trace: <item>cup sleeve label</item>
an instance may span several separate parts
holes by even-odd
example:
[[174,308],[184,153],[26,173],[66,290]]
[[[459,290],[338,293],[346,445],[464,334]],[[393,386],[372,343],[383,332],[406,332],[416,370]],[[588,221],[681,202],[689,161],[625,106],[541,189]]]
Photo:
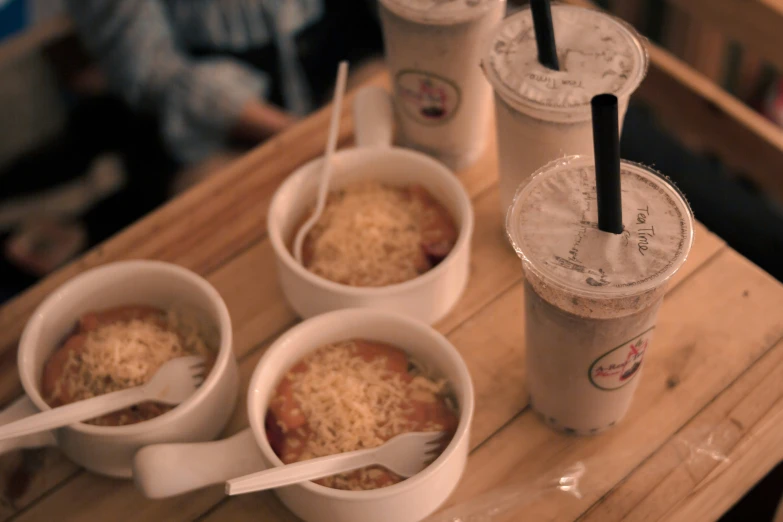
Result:
[[651,338],[654,327],[652,327],[601,356],[593,362],[589,369],[588,374],[591,384],[601,390],[610,391],[618,389],[629,383],[636,377],[640,370]]
[[440,76],[424,71],[408,69],[397,73],[394,84],[396,98],[400,107],[407,116],[424,125],[442,125],[451,119],[460,107],[461,99],[460,89],[455,82]]

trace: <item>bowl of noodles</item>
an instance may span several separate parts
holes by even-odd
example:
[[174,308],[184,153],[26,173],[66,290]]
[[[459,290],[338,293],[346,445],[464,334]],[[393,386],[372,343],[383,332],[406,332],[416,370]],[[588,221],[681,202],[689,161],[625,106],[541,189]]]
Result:
[[233,354],[231,321],[225,304],[216,289],[200,276],[180,266],[156,261],[125,261],[94,268],[68,281],[45,299],[32,315],[22,334],[18,354],[19,375],[26,395],[4,414],[6,422],[58,406],[146,383],[165,362],[180,356],[199,355],[205,358],[205,379],[193,395],[175,407],[147,402],[37,436],[32,443],[21,438],[11,445],[18,447],[55,443],[74,462],[100,474],[126,478],[132,475],[132,457],[141,446],[162,442],[206,441],[216,437],[227,422],[237,398],[238,386],[237,364]]
[[[304,239],[301,264],[293,254],[292,245],[299,229],[313,212],[324,160],[317,158],[300,167],[283,182],[272,198],[267,215],[267,226],[281,288],[288,303],[303,318],[345,308],[367,307],[399,313],[432,324],[444,317],[458,302],[469,281],[471,244],[475,220],[470,198],[458,177],[443,164],[420,152],[390,145],[391,130],[379,134],[385,137],[374,144],[369,135],[392,126],[390,110],[379,110],[377,101],[354,110],[357,147],[337,151],[332,159],[334,165],[324,212]],[[357,94],[357,104],[362,98],[363,90]]]

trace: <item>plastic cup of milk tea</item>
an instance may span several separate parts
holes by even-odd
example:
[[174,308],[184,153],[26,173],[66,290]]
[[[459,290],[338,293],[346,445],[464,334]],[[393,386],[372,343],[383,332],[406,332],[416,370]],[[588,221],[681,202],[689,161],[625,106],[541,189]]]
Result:
[[380,0],[380,12],[384,36],[386,61],[390,72],[398,130],[402,145],[417,149],[438,159],[453,170],[460,170],[473,164],[485,150],[492,109],[492,90],[479,67],[483,50],[505,13],[506,0]]
[[597,224],[595,169],[592,156],[569,156],[544,166],[520,185],[507,214],[506,227],[511,243],[522,261],[525,284],[526,373],[531,405],[552,427],[570,434],[595,434],[620,421],[629,409],[655,331],[657,315],[668,283],[685,261],[693,242],[694,224],[692,212],[682,193],[658,173],[643,166],[623,161],[620,167],[622,198],[623,234],[613,234],[599,230]]
[[560,71],[553,70],[539,64],[531,10],[527,7],[504,20],[490,41],[482,60],[482,68],[494,89],[499,160],[499,183],[501,211],[505,216],[519,183],[550,161],[568,155],[593,153],[590,99],[598,93],[611,93],[618,97],[620,126],[625,115],[630,97],[646,75],[648,58],[640,36],[627,24],[602,12],[573,6],[556,4],[551,6],[551,10]]

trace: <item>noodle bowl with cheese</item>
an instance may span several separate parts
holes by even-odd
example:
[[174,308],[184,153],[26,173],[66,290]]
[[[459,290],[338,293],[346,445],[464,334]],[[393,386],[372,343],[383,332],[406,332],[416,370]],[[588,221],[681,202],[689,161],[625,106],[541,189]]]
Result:
[[266,224],[281,288],[286,299],[297,314],[305,318],[344,308],[369,307],[401,313],[429,324],[441,319],[456,303],[466,287],[470,272],[470,247],[474,225],[473,205],[460,180],[442,164],[425,155],[404,149],[379,147],[337,150],[329,189],[335,215],[311,229],[312,253],[306,238],[301,263],[292,254],[291,243],[317,201],[322,158],[311,161],[289,176],[275,192],[268,209]]
[[323,213],[305,238],[302,251],[303,265],[314,274],[344,285],[359,287],[380,287],[408,281],[428,271],[445,259],[454,247],[458,233],[452,216],[423,186],[414,184],[395,187],[372,181],[360,181],[330,192]]
[[[145,384],[151,379],[163,364],[175,358],[188,355],[200,355],[206,358],[205,373],[209,372],[214,364],[217,350],[215,341],[204,326],[193,317],[178,310],[164,310],[150,306],[128,305],[82,314],[74,331],[49,358],[44,367],[41,384],[43,398],[51,408]],[[146,421],[171,410],[173,406],[151,402],[146,402],[87,421],[88,424],[103,426],[121,426]]]
[[[287,464],[344,452],[378,447],[395,436],[409,432],[445,432],[443,447],[448,444],[458,424],[458,417],[454,399],[446,380],[433,375],[412,359],[403,351],[389,344],[361,339],[352,339],[327,345],[311,353],[288,370],[277,386],[266,416],[266,432],[272,448],[281,460]],[[403,478],[378,465],[317,480],[318,484],[337,489],[360,490],[381,488],[401,482]]]

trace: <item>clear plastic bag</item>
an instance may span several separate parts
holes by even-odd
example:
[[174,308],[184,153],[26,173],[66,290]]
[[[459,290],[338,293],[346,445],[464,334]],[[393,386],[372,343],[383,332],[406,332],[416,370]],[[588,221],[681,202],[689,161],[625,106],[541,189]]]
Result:
[[553,475],[527,484],[516,484],[501,487],[474,498],[467,502],[456,505],[426,519],[426,522],[489,522],[511,510],[518,509],[533,502],[544,495],[554,491],[566,493],[577,498],[581,498],[580,484],[587,468],[582,462],[578,462]]
[[[508,485],[499,487],[448,508],[426,519],[425,522],[493,522],[505,520],[509,514],[524,513],[524,509],[547,495],[554,494],[567,496],[579,500],[586,496],[595,499],[599,498],[614,485],[613,481],[601,473],[601,468],[607,465],[607,456],[595,456],[575,463],[536,480]],[[722,448],[728,447],[720,442],[725,438],[722,430],[719,426],[712,429],[690,430],[687,435],[680,433],[671,440],[680,455],[682,461],[688,468],[726,464],[731,462]],[[632,456],[614,453],[611,458],[633,462]]]
[[718,428],[707,429],[693,430],[693,434],[677,436],[674,441],[677,448],[683,461],[690,466],[698,465],[705,462],[710,463],[727,463],[731,461],[724,453],[721,442],[730,435],[729,431]]

